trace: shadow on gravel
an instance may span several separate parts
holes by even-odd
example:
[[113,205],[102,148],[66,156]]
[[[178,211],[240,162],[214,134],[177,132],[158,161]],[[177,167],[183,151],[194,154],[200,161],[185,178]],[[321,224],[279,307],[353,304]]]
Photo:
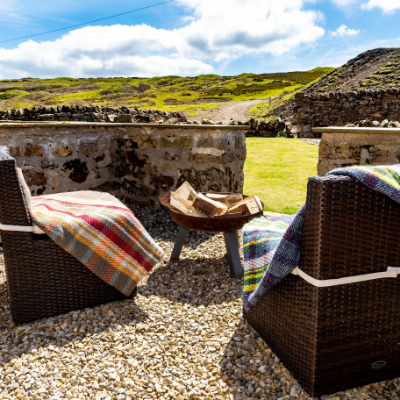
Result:
[[[5,366],[20,356],[30,354],[38,355],[43,364],[57,353],[62,352],[62,348],[69,349],[76,344],[81,347],[81,342],[87,339],[94,340],[102,333],[118,326],[122,330],[129,325],[135,325],[149,320],[148,315],[136,305],[135,300],[129,300],[119,301],[81,310],[74,311],[57,316],[47,318],[17,326],[12,322],[6,283],[1,283],[0,288],[0,365]],[[93,351],[100,351],[105,358],[109,352],[106,345]]]
[[171,301],[189,304],[196,306],[202,305],[206,307],[213,304],[221,304],[227,301],[235,301],[241,298],[242,292],[242,278],[232,278],[229,273],[228,261],[226,257],[214,259],[208,259],[201,261],[195,259],[187,258],[180,262],[168,262],[153,272],[149,277],[145,286],[139,286],[139,293],[144,296],[150,296],[155,295],[163,297]]

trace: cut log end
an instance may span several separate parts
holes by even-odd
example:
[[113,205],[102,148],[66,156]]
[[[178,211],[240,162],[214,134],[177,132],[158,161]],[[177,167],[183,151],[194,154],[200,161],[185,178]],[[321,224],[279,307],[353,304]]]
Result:
[[179,196],[183,198],[192,202],[194,201],[198,194],[197,193],[187,181],[185,181],[174,193]]
[[173,192],[171,194],[170,200],[170,204],[172,208],[179,212],[184,214],[188,214],[190,210],[191,211],[196,211],[193,207],[192,202],[180,196]]
[[233,213],[242,212],[244,215],[249,214],[256,214],[262,211],[262,204],[260,200],[257,196],[249,196],[238,203],[230,207],[227,212],[229,213]]
[[217,201],[215,201],[207,197],[202,194],[198,194],[193,204],[193,206],[196,210],[201,211],[205,213],[210,217],[218,216],[221,215],[225,214],[228,209],[229,208],[225,205]]

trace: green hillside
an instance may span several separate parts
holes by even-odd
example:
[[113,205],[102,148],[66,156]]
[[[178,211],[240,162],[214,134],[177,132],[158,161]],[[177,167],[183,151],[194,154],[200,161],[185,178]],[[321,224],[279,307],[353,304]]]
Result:
[[195,77],[182,77],[172,76],[149,78],[100,78],[78,79],[68,78],[46,79],[37,79],[29,78],[17,80],[0,80],[0,109],[25,107],[41,105],[76,104],[84,105],[89,104],[114,107],[127,106],[145,109],[156,109],[166,111],[184,111],[191,115],[195,115],[197,110],[205,110],[218,107],[221,103],[236,101],[263,99],[288,93],[311,83],[332,70],[331,68],[318,68],[310,71],[266,74],[243,74],[236,76],[202,75]]
[[284,109],[286,102],[292,98],[293,98],[296,92],[301,92],[305,90],[309,87],[315,84],[324,79],[325,76],[330,75],[335,72],[335,68],[326,67],[324,68],[316,68],[312,70],[307,72],[309,78],[308,82],[306,82],[301,86],[297,88],[293,91],[288,93],[283,92],[279,97],[270,102],[261,103],[254,107],[249,110],[251,116],[257,119],[266,117],[268,114],[268,118],[276,118]]

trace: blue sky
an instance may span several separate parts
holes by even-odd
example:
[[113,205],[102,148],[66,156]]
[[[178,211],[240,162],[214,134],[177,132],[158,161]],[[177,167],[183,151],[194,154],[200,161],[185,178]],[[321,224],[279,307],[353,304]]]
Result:
[[[61,76],[82,77],[113,76],[160,76],[170,74],[185,76],[209,73],[232,75],[248,72],[254,73],[305,70],[320,66],[339,66],[363,51],[379,47],[400,47],[400,32],[398,26],[400,14],[400,0],[176,0],[167,4],[82,27],[22,40],[0,43],[0,79],[28,77],[48,78]],[[109,1],[99,0],[66,0],[60,2],[17,0],[0,0],[0,41],[56,29],[124,12],[157,3],[164,0]]]

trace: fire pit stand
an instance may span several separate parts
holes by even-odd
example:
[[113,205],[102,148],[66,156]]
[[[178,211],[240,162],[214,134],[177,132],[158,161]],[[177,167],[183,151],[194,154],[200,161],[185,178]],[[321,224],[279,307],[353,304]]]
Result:
[[[240,277],[244,275],[243,269],[240,258],[239,247],[239,243],[238,232],[236,231],[234,232],[223,232],[227,254],[230,271],[230,274],[234,277]],[[179,259],[184,242],[190,230],[182,226],[180,226],[178,234],[175,243],[173,251],[171,255],[171,261],[175,261],[179,260]]]
[[[172,262],[179,260],[183,245],[190,229],[196,231],[209,232],[213,233],[218,232],[222,232],[224,236],[230,272],[233,277],[241,277],[244,273],[240,258],[239,248],[238,231],[242,229],[244,225],[253,219],[262,215],[264,211],[254,214],[248,215],[234,216],[227,214],[218,217],[206,218],[192,216],[179,213],[168,207],[169,203],[170,192],[159,197],[160,203],[168,208],[170,217],[180,226],[179,230],[171,257]],[[229,193],[216,193],[219,194],[231,194]],[[264,205],[261,201],[262,205],[262,209],[264,209]],[[242,196],[245,198],[248,196]]]

